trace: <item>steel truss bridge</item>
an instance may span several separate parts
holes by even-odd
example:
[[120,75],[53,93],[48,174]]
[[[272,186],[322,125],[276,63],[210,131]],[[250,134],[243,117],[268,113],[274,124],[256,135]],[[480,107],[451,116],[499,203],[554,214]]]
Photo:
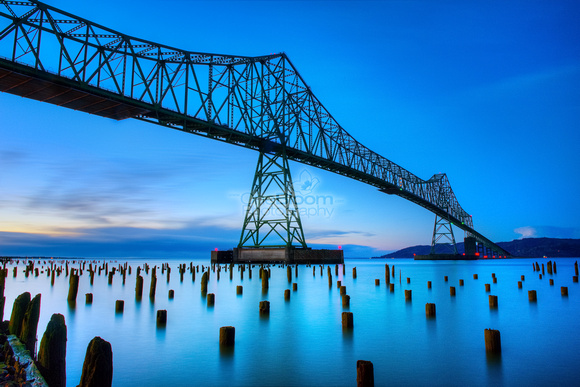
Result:
[[[355,140],[333,117],[317,98],[284,53],[255,57],[192,52],[131,37],[37,1],[0,1],[0,90],[9,93],[117,120],[133,118],[259,151],[260,159],[254,181],[255,200],[249,204],[240,245],[248,242],[259,247],[268,235],[276,233],[288,244],[305,244],[293,194],[288,159],[336,173],[376,187],[384,193],[397,195],[427,209],[436,215],[433,243],[448,232],[437,229],[451,230],[450,223],[463,230],[479,244],[479,248],[491,254],[510,255],[473,228],[472,218],[460,205],[445,174],[437,174],[425,181]],[[280,219],[266,219],[260,205],[284,208],[287,214]],[[265,190],[277,185],[280,192],[267,196]]]

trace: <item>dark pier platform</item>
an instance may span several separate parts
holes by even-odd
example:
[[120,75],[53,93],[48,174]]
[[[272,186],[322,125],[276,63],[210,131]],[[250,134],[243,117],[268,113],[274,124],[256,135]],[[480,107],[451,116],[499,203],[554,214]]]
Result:
[[413,260],[475,260],[480,258],[479,256],[473,255],[451,254],[430,254],[426,255],[415,255]]
[[274,263],[297,264],[340,264],[344,263],[344,254],[343,250],[316,249],[306,249],[290,247],[284,248],[234,248],[233,250],[219,251],[211,251],[211,263]]

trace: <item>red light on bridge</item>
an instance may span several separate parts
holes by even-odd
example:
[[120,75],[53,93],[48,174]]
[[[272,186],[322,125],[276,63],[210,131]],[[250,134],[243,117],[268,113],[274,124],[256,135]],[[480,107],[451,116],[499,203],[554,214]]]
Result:
[[476,252],[475,255],[478,256],[481,254],[478,252]]
[[342,247],[340,244],[338,247],[338,250],[341,250],[342,248]]
[[215,251],[218,251],[218,248],[216,246]]
[[485,256],[483,257],[487,259],[489,257],[487,255],[483,255]]
[[464,253],[461,255],[465,256],[467,254]]

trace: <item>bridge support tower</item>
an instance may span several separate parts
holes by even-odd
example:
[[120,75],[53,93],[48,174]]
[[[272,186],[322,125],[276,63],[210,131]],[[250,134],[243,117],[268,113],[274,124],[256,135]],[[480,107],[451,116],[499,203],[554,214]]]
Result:
[[458,255],[458,253],[454,236],[451,222],[446,219],[440,217],[436,214],[430,254],[431,255],[439,254],[454,255]]
[[290,169],[284,146],[277,151],[272,153],[260,151],[239,243],[237,247],[228,251],[212,251],[211,258],[211,263],[267,263],[280,262],[288,264],[308,264],[312,263],[329,264],[344,263],[344,255],[343,250],[315,249],[308,248],[305,239],[292,181]]

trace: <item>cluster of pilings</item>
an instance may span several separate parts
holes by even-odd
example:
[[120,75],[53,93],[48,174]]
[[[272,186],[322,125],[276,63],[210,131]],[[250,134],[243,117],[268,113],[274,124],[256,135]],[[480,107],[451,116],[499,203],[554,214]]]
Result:
[[[53,314],[42,339],[37,354],[35,350],[37,329],[40,312],[41,295],[32,296],[27,291],[15,299],[8,327],[9,333],[18,337],[34,357],[39,370],[50,385],[59,385],[65,378],[66,328],[62,314]],[[215,275],[218,281],[222,272],[232,280],[236,271],[242,280],[246,274],[251,280],[253,270],[257,268],[263,294],[268,294],[272,269],[277,266],[286,270],[288,286],[283,295],[285,301],[289,302],[294,292],[298,292],[298,265],[285,265],[257,264],[195,265],[191,263],[178,265],[179,276],[181,283],[188,272],[192,283],[196,283],[196,275],[201,274],[199,289],[209,308],[215,307],[216,296],[208,287],[210,275]],[[25,276],[47,274],[54,286],[54,278],[63,274],[69,277],[68,303],[74,304],[77,300],[79,280],[84,273],[88,275],[92,286],[95,276],[104,274],[109,285],[113,283],[117,274],[123,279],[121,284],[125,285],[127,274],[131,275],[132,269],[127,263],[115,265],[111,262],[89,261],[72,261],[50,262],[50,267],[37,260],[37,267],[34,260],[27,260],[23,271]],[[98,380],[98,385],[112,385],[112,350],[110,344],[99,337],[95,337],[88,345],[80,386],[91,385],[90,380]],[[346,273],[346,265],[304,265],[312,268],[312,275],[327,276],[329,288],[338,287],[342,307],[341,318],[343,333],[354,331],[354,314],[349,311],[351,300],[346,287],[339,278],[339,269],[344,280]],[[150,275],[149,299],[155,301],[158,274],[170,280],[171,266],[167,263],[151,267],[146,263],[136,268],[135,287],[135,300],[140,301],[143,296],[143,273]],[[499,331],[486,328],[484,335],[486,352],[496,354],[501,353],[501,343]],[[366,386],[373,374],[372,362],[360,360],[357,364],[357,384]],[[235,341],[235,326],[221,327],[218,341],[221,348],[233,348]],[[549,261],[546,265],[533,264],[533,271],[538,273],[541,280],[546,273],[550,276],[557,274],[556,262]],[[384,282],[390,293],[394,293],[395,265],[385,265]],[[0,271],[0,317],[4,315],[4,286],[8,270],[4,269]],[[259,301],[257,313],[263,318],[268,318],[271,312],[270,301]],[[156,324],[158,328],[165,328],[168,320],[167,310],[156,310]],[[425,314],[427,319],[436,319],[436,303],[425,303]],[[489,294],[489,309],[499,309],[498,296]],[[459,279],[456,285],[449,286],[451,297],[457,297],[456,286],[463,287],[466,279]],[[123,314],[124,300],[116,300],[114,312]],[[404,289],[404,302],[412,302],[412,289]],[[537,302],[537,290],[529,289],[528,294],[530,302]],[[84,301],[88,304],[93,303],[93,293],[87,293]],[[516,286],[521,290],[526,277],[523,273]],[[573,282],[578,282],[578,265],[576,261]],[[243,286],[238,285],[235,292],[239,296],[243,296]],[[568,287],[562,287],[561,295],[568,297]],[[491,284],[484,283],[486,293],[491,293]],[[352,278],[357,279],[357,268],[352,267]],[[168,298],[175,298],[175,290],[169,290]],[[375,278],[375,286],[381,286],[381,278]],[[492,272],[491,281],[497,283],[497,276]],[[11,272],[15,278],[18,274],[18,266]],[[479,275],[473,273],[473,281],[479,281]],[[427,281],[427,288],[431,290],[433,281]],[[402,273],[399,269],[399,284],[402,284]],[[411,277],[406,277],[405,284],[411,284]],[[443,282],[448,283],[450,278],[444,275]],[[550,286],[554,286],[554,279],[550,278]],[[333,273],[337,280],[333,281]]]
[[[38,370],[40,376],[33,374],[26,377],[27,382],[35,379],[35,385],[66,386],[66,353],[67,331],[64,316],[57,313],[53,314],[43,335],[37,353],[36,350],[37,332],[41,303],[41,295],[37,294],[32,300],[30,292],[24,292],[17,297],[14,302],[10,319],[2,324],[7,326],[7,333],[12,336],[15,344],[22,343],[27,351],[26,360],[21,359],[16,365],[24,370],[28,368],[30,373]],[[113,373],[112,350],[110,343],[96,336],[88,345],[83,367],[79,386],[111,386]],[[6,269],[0,269],[0,280],[2,295],[4,291]],[[71,273],[71,289],[73,281],[76,275]],[[33,360],[34,367],[26,364]]]

